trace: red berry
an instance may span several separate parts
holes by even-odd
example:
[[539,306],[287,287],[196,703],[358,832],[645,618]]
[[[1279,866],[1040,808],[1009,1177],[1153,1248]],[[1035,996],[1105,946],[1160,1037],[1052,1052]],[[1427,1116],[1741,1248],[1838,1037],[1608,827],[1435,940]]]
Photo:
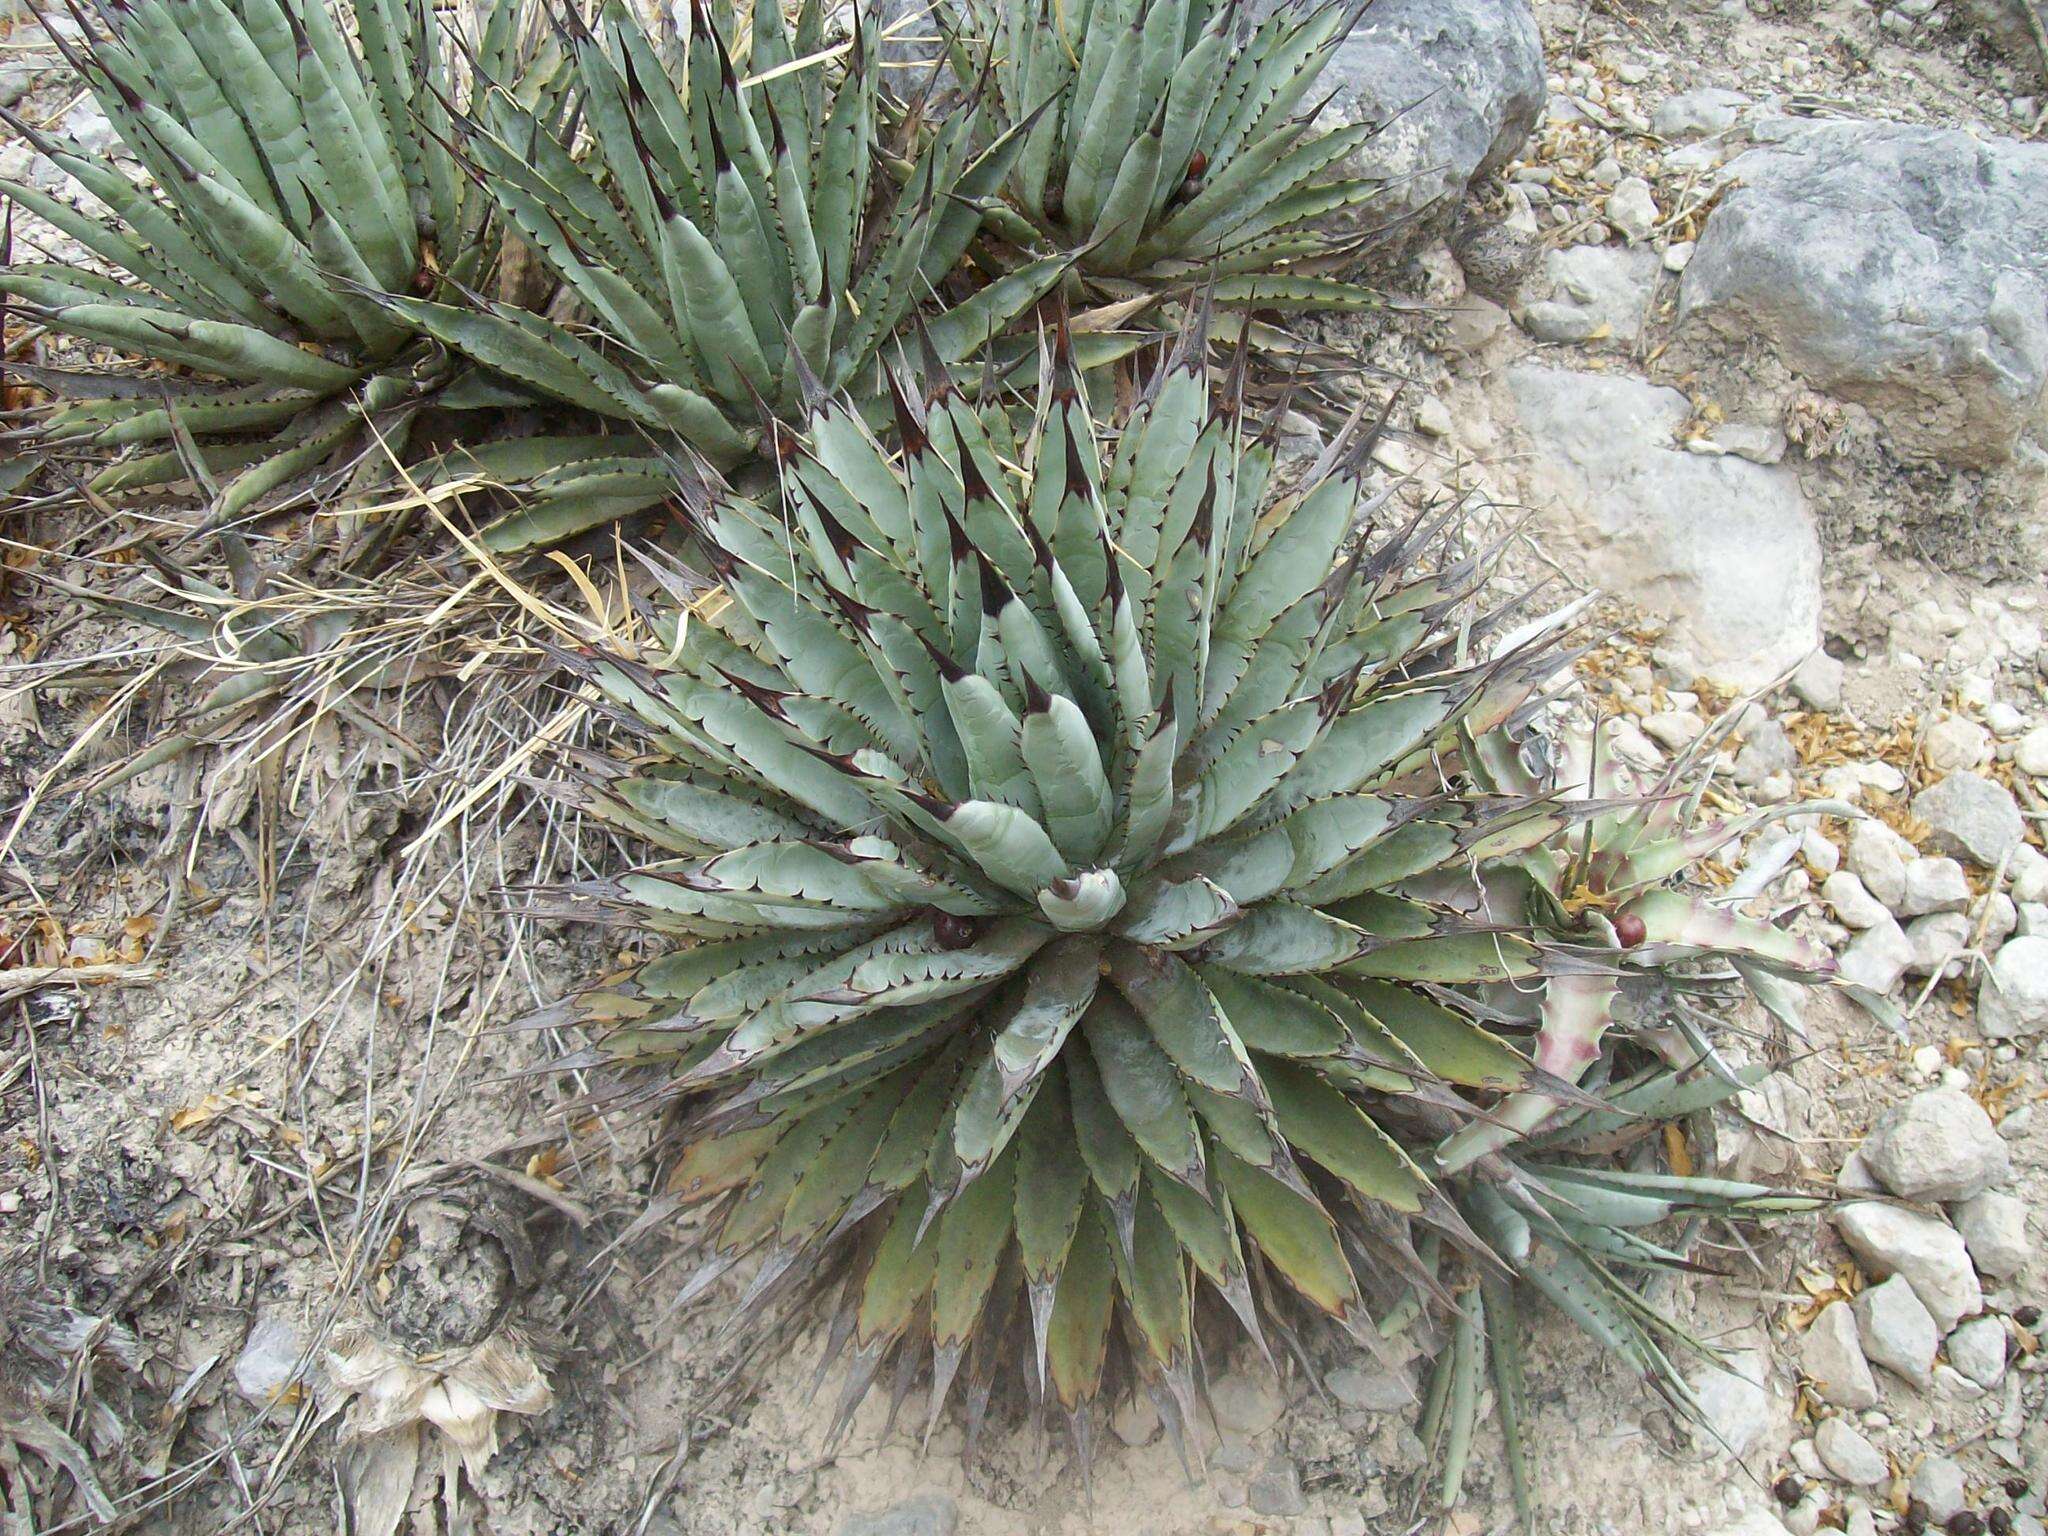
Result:
[[1643,942],[1647,936],[1646,924],[1640,916],[1633,913],[1623,913],[1616,918],[1613,925],[1619,942],[1625,947],[1633,947]]

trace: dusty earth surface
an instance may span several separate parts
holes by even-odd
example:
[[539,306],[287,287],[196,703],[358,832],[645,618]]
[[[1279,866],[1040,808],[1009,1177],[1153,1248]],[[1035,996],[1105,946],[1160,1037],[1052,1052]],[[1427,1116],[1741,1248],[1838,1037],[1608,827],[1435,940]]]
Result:
[[[1217,1329],[1191,1472],[1138,1405],[1118,1413],[1084,1478],[1065,1441],[999,1405],[970,1453],[950,1421],[920,1448],[921,1387],[892,1415],[878,1392],[835,1448],[823,1443],[833,1385],[812,1380],[819,1338],[737,1362],[720,1339],[718,1297],[674,1313],[661,1241],[627,1232],[658,1176],[643,1122],[584,1110],[571,1037],[509,1026],[636,942],[528,914],[517,893],[619,856],[519,790],[520,753],[566,725],[529,648],[454,645],[348,708],[302,710],[286,739],[236,736],[115,785],[80,789],[190,700],[190,667],[166,663],[164,704],[118,709],[141,632],[78,613],[59,599],[99,530],[29,513],[10,521],[0,582],[0,797],[9,802],[0,911],[0,1418],[68,1427],[129,1529],[176,1531],[645,1532],[962,1536],[1495,1530],[1511,1519],[1497,1428],[1486,1423],[1461,1511],[1438,1512],[1404,1399],[1417,1377],[1319,1340],[1312,1365],[1276,1376]],[[1743,461],[1729,497],[1802,496],[1815,542],[1816,636],[1837,665],[1764,690],[1730,746],[1730,801],[1851,797],[1929,856],[1945,846],[1912,797],[1951,773],[1978,773],[2015,796],[2034,846],[2043,812],[2027,732],[2045,720],[2040,455],[1969,468],[1901,458],[1868,411],[1806,386],[1769,349],[1678,326],[1679,274],[1713,211],[1717,154],[1673,150],[1739,136],[1742,113],[1938,124],[2017,141],[2039,131],[2040,68],[1991,50],[1969,7],[1752,0],[1716,6],[1549,0],[1537,6],[1550,89],[1546,118],[1446,227],[1417,238],[1382,280],[1420,303],[1321,335],[1407,385],[1384,461],[1417,502],[1453,489],[1534,513],[1514,575],[1603,583],[1612,636],[1579,665],[1593,702],[1651,758],[1740,701],[1700,656],[1688,580],[1632,560],[1653,536],[1603,525],[1578,500],[1639,493],[1541,440],[1528,370],[1667,385],[1679,403],[1669,458]],[[1536,1319],[1530,1383],[1544,1529],[1567,1533],[1909,1529],[1908,1496],[1953,1464],[1964,1514],[2036,1531],[2048,1474],[2031,1257],[1973,1284],[2012,1361],[1988,1387],[1943,1362],[1917,1383],[1886,1367],[1860,1408],[1816,1380],[1807,1335],[1822,1311],[1882,1278],[1820,1215],[1762,1231],[1699,1230],[1694,1253],[1723,1278],[1662,1285],[1660,1298],[1737,1368],[1698,1375],[1715,1433],[1693,1434],[1558,1319]],[[1993,931],[2048,915],[2011,856],[1961,859],[1960,940],[1877,978],[1908,1014],[1903,1039],[1846,1006],[1811,1005],[1804,1040],[1751,1041],[1788,1068],[1735,1114],[1692,1128],[1688,1156],[1742,1176],[1825,1193],[1884,1111],[1944,1085],[1979,1102],[2009,1154],[2000,1190],[2036,1210],[2047,1192],[2040,1017],[1993,1038],[1976,1018]],[[1818,821],[1760,898],[1846,951],[1883,926],[1828,880],[1851,846],[1846,822]],[[90,1529],[79,1484],[28,1450],[0,1464],[0,1530]],[[1542,306],[1549,253],[1576,248],[1643,256],[1623,309],[1578,320]],[[0,37],[0,81],[38,123],[66,117],[77,97],[26,29]],[[1712,87],[1748,104],[1707,134],[1652,131],[1660,105]],[[1772,590],[1805,554],[1764,542],[1724,585]],[[1646,183],[1652,215],[1607,202],[1632,177]],[[1848,1425],[1876,1448],[1874,1472],[1839,1445]]]

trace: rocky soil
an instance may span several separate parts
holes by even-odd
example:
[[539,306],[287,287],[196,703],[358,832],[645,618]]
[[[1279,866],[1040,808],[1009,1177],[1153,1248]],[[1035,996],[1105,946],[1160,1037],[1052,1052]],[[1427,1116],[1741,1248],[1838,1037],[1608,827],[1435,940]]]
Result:
[[[1329,115],[1391,119],[1372,151],[1405,222],[1381,251],[1382,282],[1411,303],[1318,333],[1403,388],[1384,460],[1414,500],[1477,492],[1523,523],[1516,574],[1601,589],[1606,638],[1578,666],[1609,745],[1647,771],[1718,731],[1718,803],[1844,802],[1861,813],[1796,815],[1706,872],[1835,947],[1845,973],[1897,1008],[1898,1031],[1831,1001],[1810,1006],[1799,1039],[1756,1017],[1751,1051],[1789,1066],[1683,1149],[1700,1166],[1841,1198],[1770,1233],[1701,1231],[1694,1252],[1722,1274],[1660,1295],[1727,1355],[1696,1378],[1712,1432],[1693,1435],[1562,1323],[1538,1322],[1530,1378],[1546,1529],[1562,1533],[2042,1532],[2048,1472],[2038,1215],[2048,1198],[2048,640],[2048,407],[2048,44],[2023,0],[1376,0],[1336,63]],[[944,1424],[925,1453],[878,1400],[827,1450],[815,1338],[731,1376],[712,1308],[673,1308],[659,1248],[622,1241],[654,1178],[643,1124],[587,1117],[566,1038],[501,1027],[603,966],[621,939],[508,916],[502,893],[601,854],[541,815],[420,852],[427,762],[466,730],[502,755],[541,726],[543,705],[480,724],[451,680],[309,732],[274,775],[171,764],[103,796],[52,799],[7,843],[0,980],[0,1421],[68,1428],[135,1529],[307,1531],[407,1531],[1229,1536],[1498,1529],[1510,1516],[1497,1430],[1484,1429],[1462,1512],[1437,1518],[1410,1423],[1417,1361],[1372,1362],[1320,1344],[1320,1381],[1216,1357],[1191,1475],[1142,1407],[1119,1414],[1084,1480],[1059,1441],[997,1413],[972,1451]],[[44,586],[0,584],[0,790],[19,802],[101,705],[90,688],[44,686],[40,662],[116,644],[119,627],[60,620]],[[110,132],[30,30],[0,33],[0,103],[91,143]],[[89,1518],[92,1500],[37,1452],[0,1453],[0,1531]],[[63,572],[64,548],[41,526],[15,530],[9,568]],[[76,192],[23,142],[0,139],[0,172]],[[27,958],[78,985],[9,981]],[[17,251],[53,236],[19,219]]]

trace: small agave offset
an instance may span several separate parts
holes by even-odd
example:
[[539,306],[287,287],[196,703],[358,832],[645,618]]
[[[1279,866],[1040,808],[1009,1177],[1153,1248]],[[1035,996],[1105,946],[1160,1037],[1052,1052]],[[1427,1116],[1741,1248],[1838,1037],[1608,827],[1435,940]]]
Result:
[[754,1261],[732,1324],[755,1332],[829,1311],[828,1362],[845,1355],[842,1425],[886,1364],[901,1394],[925,1378],[934,1423],[959,1388],[973,1424],[1002,1385],[1058,1406],[1085,1449],[1092,1407],[1107,1393],[1147,1389],[1177,1435],[1192,1413],[1207,1292],[1258,1342],[1320,1314],[1371,1348],[1406,1326],[1444,1327],[1451,1338],[1425,1417],[1456,1495],[1490,1350],[1520,1494],[1518,1290],[1548,1297],[1674,1403],[1691,1401],[1670,1354],[1689,1341],[1638,1294],[1632,1276],[1686,1261],[1639,1230],[1677,1211],[1760,1212],[1800,1203],[1758,1187],[1614,1166],[1615,1133],[1706,1107],[1756,1080],[1713,1053],[1701,1004],[1755,976],[1769,991],[1830,978],[1825,951],[1674,884],[1761,819],[1701,820],[1682,794],[1623,795],[1609,767],[1561,776],[1534,729],[1559,658],[1555,625],[1516,642],[1471,606],[1491,563],[1462,550],[1459,509],[1401,522],[1369,484],[1372,434],[1358,421],[1296,480],[1226,398],[1212,406],[1204,336],[1188,333],[1158,366],[1120,431],[1090,414],[1062,338],[1019,414],[952,392],[896,392],[900,454],[884,451],[845,405],[823,402],[781,445],[780,506],[706,489],[694,510],[697,558],[723,585],[682,599],[645,654],[564,658],[648,743],[631,764],[587,757],[557,791],[659,851],[631,874],[572,887],[570,909],[676,936],[675,949],[559,1005],[550,1017],[589,1026],[631,1100],[677,1105],[675,1162],[649,1224],[690,1205],[698,1260],[679,1301]]
[[1003,184],[1006,202],[986,209],[990,232],[1021,248],[1073,250],[1081,273],[1111,293],[1143,292],[1178,281],[1203,280],[1216,304],[1267,309],[1353,310],[1376,302],[1372,291],[1326,275],[1355,264],[1358,247],[1376,231],[1334,236],[1328,222],[1370,204],[1379,182],[1332,174],[1379,129],[1366,123],[1319,135],[1301,104],[1364,7],[1360,0],[1279,4],[1254,23],[1239,0],[1081,0],[953,0],[939,8],[954,72],[961,81],[991,82],[991,120],[1024,137]]

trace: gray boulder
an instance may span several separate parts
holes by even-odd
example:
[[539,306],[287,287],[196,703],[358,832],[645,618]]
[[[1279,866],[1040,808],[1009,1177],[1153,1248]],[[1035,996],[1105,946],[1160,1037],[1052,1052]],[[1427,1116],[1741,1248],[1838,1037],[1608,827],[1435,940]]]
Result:
[[1706,223],[1681,285],[1680,324],[1708,326],[1742,341],[1760,333],[1809,384],[1869,407],[1900,456],[1982,466],[2008,460],[2021,431],[2039,425],[2048,370],[2048,145],[1978,140],[1958,131],[1875,123],[1784,124],[1784,140],[1746,152],[1728,167],[1732,185]]
[[1388,183],[1373,212],[1391,218],[1414,214],[1424,226],[1447,223],[1469,184],[1498,170],[1512,157],[1542,115],[1546,97],[1544,56],[1530,0],[1498,0],[1478,7],[1463,0],[1374,0],[1327,64],[1318,87],[1333,94],[1330,110],[1348,121],[1370,121],[1386,125],[1356,156],[1362,172]]
[[1700,457],[1674,447],[1672,433],[1691,413],[1684,394],[1628,377],[1580,374],[1524,364],[1509,370],[1510,386],[1533,447],[1531,501],[1558,509],[1551,533],[1576,548],[1590,579],[1661,614],[1673,624],[1670,641],[1685,648],[1711,677],[1738,687],[1755,687],[1776,678],[1814,649],[1820,628],[1820,552],[1815,526],[1793,472],[1732,457]]
[[2020,845],[2026,827],[2011,792],[1995,781],[1972,773],[1952,773],[1913,797],[1912,813],[1931,827],[1928,843],[1940,852],[1972,860],[1985,868],[1995,868]]

